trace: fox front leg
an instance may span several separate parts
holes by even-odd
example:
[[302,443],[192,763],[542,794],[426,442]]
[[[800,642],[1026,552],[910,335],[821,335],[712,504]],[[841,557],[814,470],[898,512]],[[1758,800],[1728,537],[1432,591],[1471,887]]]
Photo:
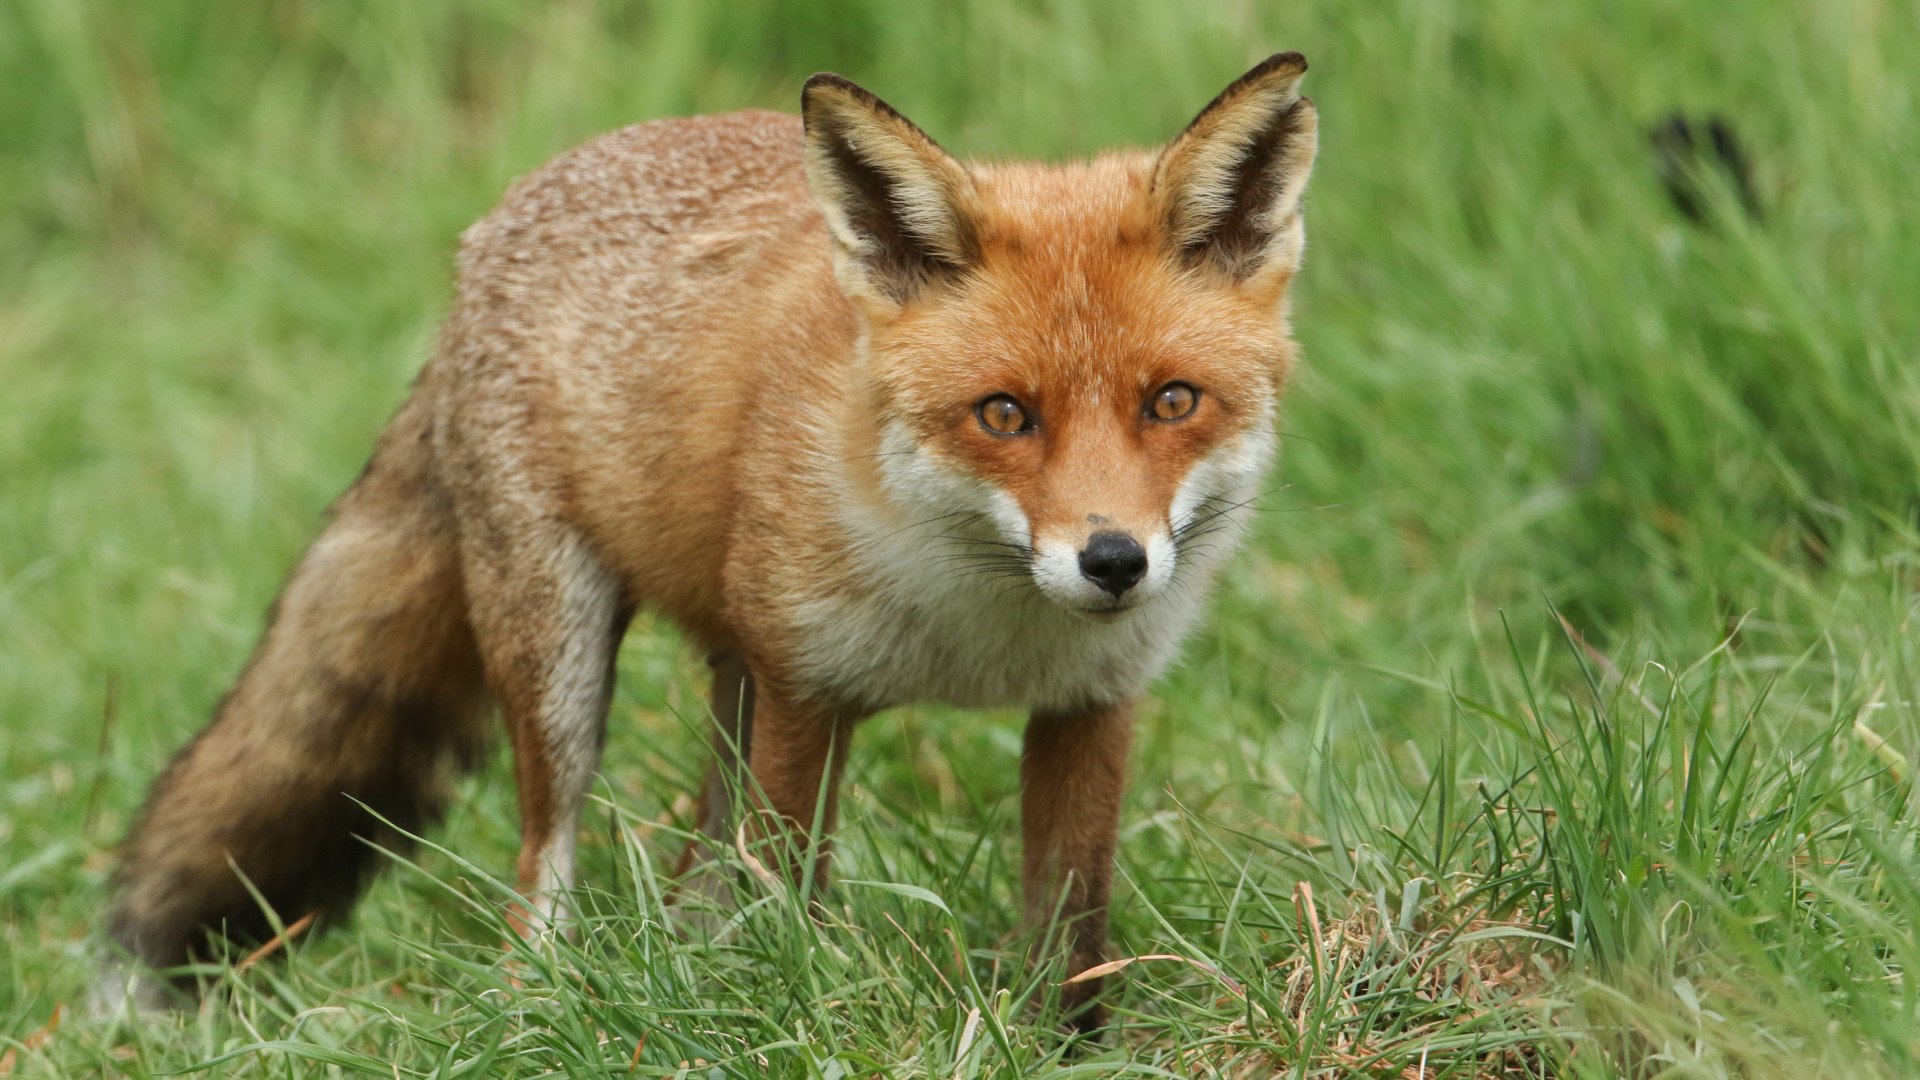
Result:
[[[1069,976],[1103,961],[1113,860],[1133,722],[1131,701],[1060,712],[1035,711],[1027,726],[1021,768],[1024,896],[1028,926],[1057,942],[1067,955]],[[1067,987],[1064,1003],[1071,1026],[1090,1033],[1105,1026],[1105,1010],[1099,1003],[1100,979]]]
[[749,811],[744,834],[750,842],[763,842],[763,858],[776,858],[797,884],[810,872],[816,891],[825,884],[829,868],[829,837],[835,825],[839,784],[855,718],[791,699],[761,680],[756,680],[751,740],[746,752],[751,786],[746,798]]

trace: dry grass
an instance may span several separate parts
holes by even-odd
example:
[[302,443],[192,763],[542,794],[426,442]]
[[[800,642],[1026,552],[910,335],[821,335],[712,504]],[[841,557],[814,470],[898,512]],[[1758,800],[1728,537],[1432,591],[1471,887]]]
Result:
[[1282,989],[1277,1008],[1223,1032],[1223,1043],[1244,1045],[1210,1067],[1214,1075],[1237,1078],[1274,1075],[1349,1076],[1425,1080],[1441,1076],[1496,1080],[1553,1076],[1524,1030],[1546,1007],[1545,993],[1553,977],[1551,939],[1524,919],[1424,912],[1410,919],[1386,913],[1376,897],[1353,896],[1347,916],[1325,918],[1309,884],[1301,883],[1293,895],[1305,940],[1276,964],[1266,983]]

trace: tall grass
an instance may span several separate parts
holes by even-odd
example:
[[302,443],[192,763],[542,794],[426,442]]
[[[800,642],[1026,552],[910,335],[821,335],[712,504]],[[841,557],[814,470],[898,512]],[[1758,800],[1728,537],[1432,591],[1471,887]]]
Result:
[[[11,0],[0,13],[0,749],[0,1047],[29,1038],[83,992],[111,852],[153,771],[204,718],[245,656],[280,578],[403,394],[449,297],[453,241],[515,175],[594,132],[657,115],[791,105],[807,72],[834,68],[877,90],[961,155],[1064,157],[1164,139],[1243,67],[1275,48],[1305,51],[1324,129],[1296,320],[1308,361],[1281,416],[1287,438],[1257,538],[1227,577],[1212,621],[1145,711],[1116,901],[1116,955],[1168,954],[1117,975],[1122,1030],[1105,1050],[1066,1047],[1048,1022],[1061,971],[1028,968],[1013,913],[1016,726],[1006,717],[904,709],[868,724],[855,748],[838,886],[816,910],[742,872],[740,913],[719,936],[682,938],[661,909],[661,871],[699,765],[700,669],[661,625],[631,635],[590,842],[581,940],[504,948],[498,911],[515,831],[503,767],[480,779],[416,863],[387,875],[352,926],[216,982],[204,1016],[127,1031],[68,1018],[12,1058],[19,1075],[941,1075],[1223,1075],[1904,1076],[1916,1071],[1914,796],[1920,555],[1920,251],[1910,163],[1920,159],[1912,5],[1867,0],[1716,8],[1665,0],[1599,6],[999,0],[921,8],[879,3],[177,3]],[[1705,226],[1676,215],[1654,176],[1647,130],[1670,111],[1729,116],[1757,162],[1758,221],[1719,191]]]

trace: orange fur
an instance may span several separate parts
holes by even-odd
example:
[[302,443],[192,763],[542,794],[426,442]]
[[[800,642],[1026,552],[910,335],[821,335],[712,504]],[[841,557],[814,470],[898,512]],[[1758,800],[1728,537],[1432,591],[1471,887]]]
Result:
[[[246,923],[227,858],[296,916],[321,869],[298,864],[306,827],[355,828],[342,795],[416,808],[409,825],[431,818],[433,799],[390,793],[352,748],[406,747],[422,779],[472,741],[468,717],[483,691],[504,711],[524,821],[519,873],[535,933],[561,912],[579,807],[598,757],[618,640],[637,606],[665,613],[714,658],[721,767],[750,770],[761,836],[828,818],[854,723],[908,699],[1032,706],[1023,776],[1029,914],[1044,924],[1061,905],[1075,965],[1098,961],[1133,700],[1171,658],[1219,553],[1192,538],[1236,525],[1272,444],[1271,415],[1294,360],[1284,301],[1301,249],[1300,201],[1316,133],[1312,106],[1295,90],[1305,63],[1289,53],[1254,68],[1161,153],[1121,152],[1070,165],[961,164],[879,99],[833,75],[808,82],[801,119],[761,111],[643,124],[596,139],[525,178],[461,241],[459,294],[434,356],[369,467],[291,579],[260,649],[218,717],[156,786],[123,866],[114,938],[149,965],[185,960],[199,927]],[[975,406],[992,395],[1014,396],[1033,427],[1011,435],[986,431]],[[1198,393],[1191,416],[1155,419],[1152,395],[1177,382]],[[720,776],[704,791],[703,832],[729,836]],[[1099,1023],[1088,983],[1076,990],[1080,1023]],[[325,895],[333,913],[351,901],[352,886]],[[271,838],[256,832],[263,820],[294,830]]]

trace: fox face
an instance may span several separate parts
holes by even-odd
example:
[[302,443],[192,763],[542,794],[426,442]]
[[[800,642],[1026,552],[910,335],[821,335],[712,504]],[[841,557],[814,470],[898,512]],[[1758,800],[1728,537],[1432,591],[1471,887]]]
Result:
[[873,333],[869,360],[882,397],[887,436],[881,466],[892,496],[920,514],[976,512],[992,534],[976,563],[1029,573],[1040,592],[1065,609],[1109,619],[1145,603],[1172,586],[1181,565],[1181,539],[1204,539],[1223,501],[1245,501],[1266,462],[1271,410],[1291,355],[1270,311],[1254,309],[1195,274],[1181,273],[1148,244],[1086,250],[1063,261],[1029,234],[1055,223],[1024,214],[1006,239],[991,245],[979,273],[938,300],[916,306]]
[[904,118],[854,85],[817,76],[804,95],[809,181],[832,234],[837,275],[865,325],[859,369],[877,438],[877,470],[886,498],[915,520],[945,521],[926,557],[953,561],[957,572],[1030,582],[1052,604],[1093,621],[1116,621],[1178,587],[1185,572],[1226,546],[1268,463],[1273,444],[1272,413],[1293,361],[1284,301],[1304,243],[1299,206],[1315,148],[1316,114],[1296,90],[1305,63],[1289,54],[1263,64],[1224,92],[1160,155],[1116,154],[1069,166],[960,165]]

